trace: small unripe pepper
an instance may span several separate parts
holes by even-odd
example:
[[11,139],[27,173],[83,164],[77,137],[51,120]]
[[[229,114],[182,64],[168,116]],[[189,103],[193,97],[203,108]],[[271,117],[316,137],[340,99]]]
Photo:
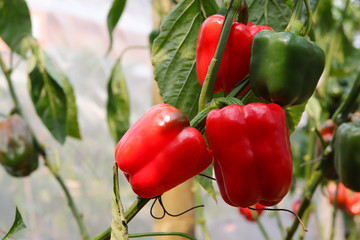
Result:
[[6,121],[0,122],[0,162],[4,167],[7,172],[11,175],[17,177],[22,177],[30,175],[33,171],[37,169],[38,165],[38,155],[36,150],[34,144],[31,132],[28,126],[25,121],[19,115],[15,114],[10,116]]
[[201,133],[196,129],[191,127],[188,119],[184,113],[178,109],[166,104],[159,104],[150,109],[126,132],[117,145],[115,152],[115,158],[118,165],[123,172],[130,184],[134,192],[141,197],[146,198],[150,198],[158,196],[200,173],[206,169],[212,162],[212,156]]

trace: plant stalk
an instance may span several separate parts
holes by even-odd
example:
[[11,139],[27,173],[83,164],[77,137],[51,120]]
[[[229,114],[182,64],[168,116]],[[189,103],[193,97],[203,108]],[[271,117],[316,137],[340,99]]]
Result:
[[233,21],[237,14],[243,0],[231,0],[230,5],[224,21],[219,40],[216,50],[215,55],[210,64],[208,70],[200,95],[199,102],[199,112],[204,109],[208,102],[210,102],[212,99],[215,83],[222,59],[226,45],[227,40],[230,33]]
[[[136,215],[151,199],[152,198],[144,198],[138,197],[136,200],[125,213],[126,222],[129,223]],[[111,235],[111,229],[110,227],[103,232],[97,235],[93,238],[90,240],[109,240]]]

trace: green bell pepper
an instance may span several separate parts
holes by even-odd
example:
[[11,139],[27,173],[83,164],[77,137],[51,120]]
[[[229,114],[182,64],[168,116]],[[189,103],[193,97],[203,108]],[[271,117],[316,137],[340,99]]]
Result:
[[38,154],[35,148],[32,136],[29,128],[25,121],[20,116],[15,114],[11,116],[5,121],[0,122],[0,163],[10,175],[17,177],[22,177],[30,175],[33,171],[37,169],[38,165]]
[[250,70],[250,84],[252,89],[256,96],[266,101],[273,102],[283,106],[291,106],[301,104],[307,101],[312,95],[314,91],[325,66],[325,55],[323,50],[314,42],[290,32],[265,31],[258,32],[253,39],[251,51]]
[[336,132],[335,139],[334,147],[335,155],[335,168],[339,176],[341,182],[348,188],[356,192],[360,192],[360,173],[359,175],[360,167],[360,117],[353,122],[344,123],[339,126]]

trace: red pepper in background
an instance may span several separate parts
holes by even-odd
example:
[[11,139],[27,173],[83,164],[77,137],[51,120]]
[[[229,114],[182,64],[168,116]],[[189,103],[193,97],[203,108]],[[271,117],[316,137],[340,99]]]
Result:
[[[240,207],[238,209],[240,214],[244,216],[248,221],[254,222],[255,220],[253,216],[254,213],[257,217],[260,217],[262,214],[264,210],[252,210],[248,208],[244,208]],[[265,207],[260,204],[255,204],[254,208],[259,209],[261,209]]]
[[346,209],[349,214],[349,215],[353,216],[358,215],[360,214],[360,193],[356,192],[355,192],[347,198],[346,203]]
[[330,119],[329,119],[325,121],[321,127],[320,132],[321,135],[325,143],[328,144],[330,143],[333,137],[333,134],[336,126],[332,120]]
[[[339,183],[337,197],[337,207],[342,210],[346,208],[346,204],[348,192],[347,188],[341,183]],[[335,200],[336,190],[337,185],[333,182],[330,182],[327,186],[327,190],[330,204],[333,204]]]
[[220,110],[216,109],[211,111],[207,118],[205,134],[214,157],[214,168],[217,181],[222,198],[230,205],[237,207],[247,207],[259,203],[266,206],[271,206],[277,204],[288,193],[292,180],[292,158],[289,135],[289,130],[285,114],[282,108],[275,104],[252,103],[244,106],[240,105],[230,105]]
[[[214,92],[219,92],[223,90],[227,93],[249,73],[251,41],[255,34],[262,30],[273,30],[268,26],[255,25],[250,22],[246,25],[234,21],[227,42],[215,85]],[[206,19],[201,26],[198,37],[196,51],[196,68],[199,81],[202,86],[208,70],[208,67],[215,54],[223,23],[225,18],[220,15],[213,15]]]
[[184,113],[178,109],[166,104],[159,104],[150,109],[129,129],[119,142],[116,148],[115,154],[115,158],[119,167],[124,173],[132,188],[135,193],[144,198],[151,198],[160,195],[181,183],[191,178],[205,170],[212,163],[212,156],[201,133],[196,129],[191,127],[188,119]]
[[295,213],[297,213],[299,209],[301,203],[301,199],[299,199],[295,201],[293,205],[292,211]]

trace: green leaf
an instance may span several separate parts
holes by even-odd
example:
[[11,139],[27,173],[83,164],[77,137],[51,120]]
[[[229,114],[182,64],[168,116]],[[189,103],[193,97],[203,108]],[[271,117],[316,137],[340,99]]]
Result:
[[21,230],[26,228],[26,226],[20,213],[17,207],[16,206],[16,210],[15,219],[12,226],[9,231],[2,239],[2,240],[6,240],[7,239],[17,232]]
[[[195,180],[204,188],[215,201],[216,203],[217,201],[216,194],[213,185],[213,180],[203,176],[199,175],[197,175],[196,177],[195,175]],[[213,164],[212,164],[201,174],[211,177],[213,176]]]
[[122,14],[126,4],[126,0],[113,0],[112,6],[111,7],[107,16],[107,24],[110,41],[110,43],[108,51],[110,51],[112,47],[113,39],[112,33],[120,18]]
[[206,18],[217,13],[219,11],[219,7],[218,3],[214,0],[200,0],[200,1],[203,11],[204,18]]
[[24,0],[0,0],[0,36],[3,40],[10,48],[13,52],[14,51],[24,57],[26,52],[29,48],[29,44],[28,37],[31,37],[32,31],[30,15],[28,7]]
[[290,136],[293,132],[294,132],[296,127],[299,123],[301,119],[302,115],[305,110],[306,104],[308,103],[304,103],[299,105],[294,106],[286,107],[283,108],[285,112],[287,118],[289,129]]
[[121,59],[118,59],[116,62],[109,80],[108,85],[107,115],[108,125],[112,136],[115,142],[119,141],[128,129],[129,127],[129,119],[130,113],[129,98],[125,79],[122,71],[121,64]]
[[66,129],[66,135],[77,139],[81,139],[81,136],[78,122],[76,101],[73,89],[69,80],[65,75],[61,74],[59,74],[60,79],[61,78],[64,88],[66,94],[67,104],[67,114]]
[[50,61],[45,55],[45,53],[40,49],[35,49],[34,52],[35,62],[30,61],[29,65],[31,66],[29,70],[29,87],[30,95],[38,115],[50,132],[59,143],[64,144],[67,130],[66,124],[67,122],[67,99],[65,90],[61,79],[54,69]]
[[112,214],[111,233],[111,240],[121,240],[128,239],[128,229],[124,211],[120,198],[119,190],[118,171],[118,167],[116,163],[115,162],[113,169],[113,187],[112,202],[111,206],[112,210],[111,209]]
[[291,10],[286,4],[284,0],[247,0],[249,11],[249,20],[256,25],[264,25],[269,26],[276,31],[284,31],[287,25],[291,15]]
[[[197,78],[195,63],[196,53],[196,43],[198,34],[201,24],[206,17],[214,13],[215,8],[211,1],[189,0],[183,0],[173,8],[163,21],[160,27],[160,35],[155,39],[152,50],[152,61],[154,68],[154,75],[159,87],[160,93],[164,102],[182,110],[191,119],[197,112],[198,100],[201,88]],[[201,6],[201,2],[208,2]]]

